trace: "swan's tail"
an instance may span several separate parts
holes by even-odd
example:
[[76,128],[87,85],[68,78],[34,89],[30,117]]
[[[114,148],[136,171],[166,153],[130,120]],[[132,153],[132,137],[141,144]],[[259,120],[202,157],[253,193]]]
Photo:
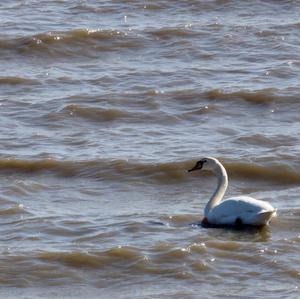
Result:
[[266,211],[259,213],[256,217],[257,226],[258,225],[268,225],[272,217],[275,217],[277,213],[277,210],[275,209],[271,211]]

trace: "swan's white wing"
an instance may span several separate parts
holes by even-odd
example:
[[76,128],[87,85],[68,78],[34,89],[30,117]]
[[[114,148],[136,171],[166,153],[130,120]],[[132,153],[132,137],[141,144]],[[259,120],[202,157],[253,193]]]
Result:
[[207,217],[209,222],[214,224],[221,225],[234,225],[238,218],[243,224],[254,225],[263,225],[268,223],[270,219],[276,212],[274,208],[267,202],[255,199],[251,197],[243,196],[239,196],[241,197],[236,197],[225,200],[210,210],[210,211]]

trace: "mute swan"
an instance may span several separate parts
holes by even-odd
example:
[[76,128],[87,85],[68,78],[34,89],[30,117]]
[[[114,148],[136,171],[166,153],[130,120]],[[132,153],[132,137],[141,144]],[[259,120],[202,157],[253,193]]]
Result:
[[201,221],[203,226],[240,226],[244,225],[259,226],[268,225],[272,217],[276,215],[276,210],[267,202],[255,199],[248,196],[242,196],[230,198],[223,201],[221,201],[224,195],[228,185],[228,179],[226,171],[223,165],[215,158],[208,157],[198,161],[192,169],[188,170],[189,172],[202,169],[205,170],[211,170],[217,175],[218,181],[217,188],[206,205],[204,212],[204,219]]

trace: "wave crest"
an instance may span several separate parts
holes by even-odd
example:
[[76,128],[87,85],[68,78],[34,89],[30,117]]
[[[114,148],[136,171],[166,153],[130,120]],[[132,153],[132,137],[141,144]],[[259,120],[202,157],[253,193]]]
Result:
[[139,47],[139,39],[129,32],[125,32],[116,30],[106,30],[98,29],[96,30],[82,29],[68,31],[40,33],[32,36],[28,36],[19,38],[0,40],[0,49],[16,51],[22,55],[26,54],[29,55],[33,54],[38,55],[48,55],[57,57],[62,56],[64,57],[69,56],[94,56],[99,54],[99,51],[109,51],[126,48],[129,49]]
[[[102,160],[78,161],[62,161],[49,159],[41,160],[28,160],[6,159],[0,159],[0,170],[10,172],[24,172],[29,173],[52,172],[54,175],[70,177],[74,176],[83,177],[90,177],[103,180],[134,181],[144,181],[157,184],[165,184],[182,182],[191,179],[191,175],[187,175],[187,171],[194,164],[195,160],[190,160],[178,162],[159,163],[155,164],[147,163],[142,163],[124,160]],[[300,173],[285,164],[276,164],[268,166],[264,166],[255,164],[238,163],[223,163],[230,177],[235,178],[241,178],[253,181],[270,181],[283,184],[300,184]]]
[[39,259],[53,262],[57,262],[65,264],[69,266],[78,267],[89,267],[96,268],[100,267],[111,266],[114,262],[126,264],[131,264],[140,260],[143,259],[138,250],[132,247],[124,246],[118,246],[102,252],[93,253],[75,252],[44,252],[39,254],[38,257]]
[[209,99],[216,100],[227,100],[242,99],[248,102],[259,104],[267,104],[281,99],[281,97],[277,95],[275,95],[276,89],[268,89],[253,91],[254,92],[246,91],[242,91],[244,90],[233,92],[226,92],[222,90],[218,89],[213,90],[209,91],[206,94]]

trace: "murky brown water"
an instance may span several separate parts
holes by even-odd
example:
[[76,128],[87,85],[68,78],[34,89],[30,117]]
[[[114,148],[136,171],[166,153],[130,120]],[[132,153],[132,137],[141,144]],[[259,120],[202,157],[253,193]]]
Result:
[[[300,1],[166,1],[79,1],[10,1],[0,4],[2,27],[0,38],[0,236],[0,295],[4,298],[155,298],[298,298],[300,275],[300,207],[299,203],[300,183],[300,90],[299,86],[300,56]],[[205,229],[198,225],[203,216],[203,209],[214,187],[215,177],[204,173],[187,174],[187,170],[202,156],[216,156],[224,163],[230,178],[228,195],[247,194],[269,202],[278,209],[278,216],[269,227],[259,230]]]

